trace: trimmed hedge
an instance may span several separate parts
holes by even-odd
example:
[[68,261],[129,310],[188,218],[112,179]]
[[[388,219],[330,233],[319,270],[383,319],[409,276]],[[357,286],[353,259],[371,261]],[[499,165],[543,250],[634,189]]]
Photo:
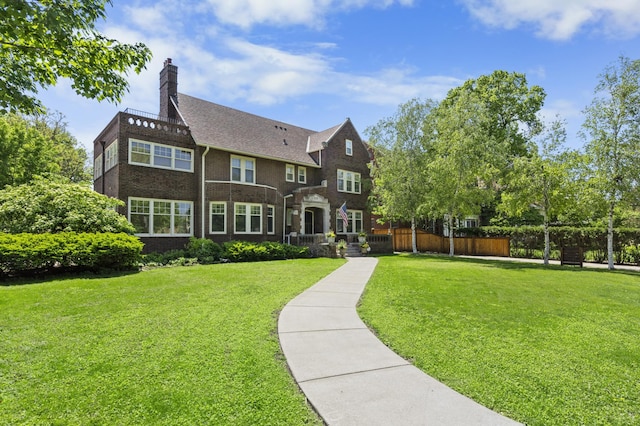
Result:
[[140,259],[143,245],[138,238],[122,233],[86,233],[64,232],[60,233],[29,234],[31,233],[12,234],[0,233],[0,272],[4,275],[18,275],[31,272],[37,272],[51,270],[55,268],[63,269],[97,270],[102,268],[117,269],[126,269],[136,267]]
[[196,238],[192,237],[184,250],[172,250],[162,253],[151,253],[143,256],[143,265],[160,265],[183,266],[197,263],[204,264],[219,262],[243,262],[258,261],[279,260],[310,257],[309,248],[273,242],[263,242],[259,243],[240,241],[225,242],[222,246],[206,238]]
[[[559,250],[563,247],[570,246],[578,246],[588,253],[588,259],[601,263],[607,259],[607,229],[602,227],[574,227],[562,226],[562,227],[549,227],[551,250]],[[493,237],[498,236],[511,238],[511,256],[516,257],[535,257],[536,253],[544,250],[544,231],[542,226],[499,227],[495,226],[459,229],[457,233],[469,235]],[[616,263],[637,263],[640,255],[636,254],[636,248],[640,242],[640,228],[614,228],[614,253]]]

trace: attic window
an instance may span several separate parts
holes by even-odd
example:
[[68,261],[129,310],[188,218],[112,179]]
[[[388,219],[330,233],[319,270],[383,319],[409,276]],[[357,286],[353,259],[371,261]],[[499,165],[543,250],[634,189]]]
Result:
[[353,145],[351,140],[347,139],[345,140],[346,154],[346,155],[351,156],[353,155]]

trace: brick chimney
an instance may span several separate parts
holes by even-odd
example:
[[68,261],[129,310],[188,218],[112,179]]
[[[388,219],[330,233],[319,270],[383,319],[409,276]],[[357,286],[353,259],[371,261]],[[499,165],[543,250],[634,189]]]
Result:
[[175,107],[170,99],[174,101],[177,107],[178,100],[177,96],[178,74],[178,67],[172,64],[171,58],[167,58],[164,63],[164,67],[160,73],[160,111],[159,115],[162,117],[167,117],[173,119],[178,119],[178,115]]

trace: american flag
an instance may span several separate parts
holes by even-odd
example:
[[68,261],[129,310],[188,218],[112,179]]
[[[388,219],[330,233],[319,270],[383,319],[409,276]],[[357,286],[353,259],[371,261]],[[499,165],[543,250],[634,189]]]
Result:
[[339,213],[343,220],[344,226],[346,229],[348,226],[348,219],[346,203],[345,201],[340,208],[339,211]]

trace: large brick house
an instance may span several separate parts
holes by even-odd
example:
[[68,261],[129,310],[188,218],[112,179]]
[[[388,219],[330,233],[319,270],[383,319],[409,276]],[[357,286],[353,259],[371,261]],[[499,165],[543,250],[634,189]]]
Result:
[[[167,59],[160,74],[160,110],[158,115],[128,109],[117,114],[94,141],[94,187],[96,191],[124,201],[122,212],[135,226],[148,251],[159,251],[183,247],[191,236],[208,238],[220,243],[232,240],[263,241],[287,241],[290,235],[321,234],[333,229],[338,234],[353,234],[371,228],[371,218],[367,208],[370,154],[350,119],[323,131],[317,132],[219,105],[177,92],[178,68]],[[338,211],[345,202],[348,220],[346,227]]]

